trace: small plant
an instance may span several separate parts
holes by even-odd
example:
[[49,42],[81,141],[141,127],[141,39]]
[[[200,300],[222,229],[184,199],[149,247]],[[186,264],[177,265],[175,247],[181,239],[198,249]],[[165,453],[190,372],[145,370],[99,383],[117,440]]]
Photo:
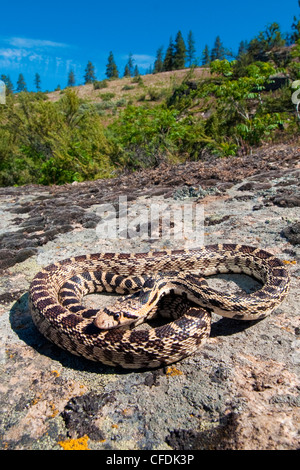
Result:
[[128,84],[124,85],[122,89],[123,91],[127,91],[131,90],[135,88],[133,85],[126,85]]
[[97,89],[101,89],[109,87],[108,86],[108,80],[104,79],[106,80],[99,81],[95,81],[93,82],[93,86],[95,90]]
[[110,92],[106,92],[106,93],[99,94],[99,97],[104,101],[109,101],[113,98],[115,97],[115,93]]
[[152,87],[148,89],[148,93],[150,98],[150,101],[159,101],[163,95],[163,94],[162,90]]

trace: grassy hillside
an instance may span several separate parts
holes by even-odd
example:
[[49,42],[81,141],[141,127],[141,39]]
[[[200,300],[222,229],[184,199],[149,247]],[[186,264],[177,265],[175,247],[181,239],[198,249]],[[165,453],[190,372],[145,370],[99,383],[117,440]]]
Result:
[[291,98],[294,91],[291,84],[300,78],[300,44],[288,50],[289,59],[283,64],[273,56],[263,61],[242,58],[236,61],[216,60],[208,66],[113,80],[108,80],[48,93],[23,93],[7,95],[7,105],[0,107],[0,186],[32,183],[55,184],[114,176],[123,171],[156,166],[162,162],[175,163],[198,160],[212,154],[221,158],[247,154],[254,148],[268,142],[299,141],[299,120]]
[[[166,97],[170,95],[182,82],[188,79],[201,80],[210,77],[210,67],[200,67],[198,68],[177,70],[145,75],[137,78],[131,77],[124,77],[119,79],[98,81],[94,84],[80,85],[72,88],[76,93],[79,99],[99,105],[98,110],[103,110],[103,116],[110,116],[130,105],[138,106],[162,103]],[[59,90],[47,94],[49,101],[56,102],[61,98],[65,91]]]

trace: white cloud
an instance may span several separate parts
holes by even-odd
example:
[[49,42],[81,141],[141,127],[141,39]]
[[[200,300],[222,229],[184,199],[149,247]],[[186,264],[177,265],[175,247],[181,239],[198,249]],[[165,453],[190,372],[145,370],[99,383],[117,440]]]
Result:
[[43,56],[40,54],[38,54],[34,52],[32,52],[28,57],[28,58],[31,62],[34,61],[39,61],[39,62],[43,61]]
[[2,48],[4,49],[0,49],[0,56],[4,57],[5,59],[12,60],[20,60],[25,57],[27,57],[29,53],[28,52],[21,49]]
[[155,59],[153,56],[144,54],[133,54],[133,56],[134,64],[138,66],[138,68],[144,69],[148,69],[154,63]]
[[11,37],[13,38],[8,38],[6,41],[12,46],[22,48],[29,48],[27,49],[36,48],[40,48],[57,47],[61,48],[68,47],[68,45],[63,43],[56,42],[48,40],[35,39],[27,38],[15,37]]

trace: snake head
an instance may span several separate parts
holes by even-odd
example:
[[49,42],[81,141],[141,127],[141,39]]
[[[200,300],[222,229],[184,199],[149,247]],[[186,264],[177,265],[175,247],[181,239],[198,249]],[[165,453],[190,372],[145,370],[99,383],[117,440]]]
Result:
[[151,310],[158,300],[158,297],[153,299],[152,298],[150,290],[143,290],[128,296],[122,297],[114,304],[99,311],[94,321],[95,326],[101,329],[111,329],[125,326],[126,327],[132,324],[138,324],[144,321],[148,317]]
[[132,295],[120,298],[116,303],[99,311],[94,321],[95,326],[101,329],[109,329],[127,326],[140,320],[144,317],[143,306],[141,303],[141,297],[138,292]]

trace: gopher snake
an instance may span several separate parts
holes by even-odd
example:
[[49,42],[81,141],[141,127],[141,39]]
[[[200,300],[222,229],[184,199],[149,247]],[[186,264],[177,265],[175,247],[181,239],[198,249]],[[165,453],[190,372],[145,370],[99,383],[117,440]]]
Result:
[[[195,352],[210,334],[211,311],[232,318],[244,320],[255,320],[263,318],[282,302],[287,293],[289,285],[289,275],[283,263],[273,255],[261,249],[248,246],[228,244],[206,246],[191,250],[179,250],[143,253],[110,253],[90,254],[67,259],[45,267],[34,278],[30,287],[29,305],[34,323],[44,336],[62,348],[92,360],[115,366],[119,365],[125,368],[151,368],[172,363]],[[115,320],[106,330],[97,328],[97,311],[84,308],[76,302],[84,293],[104,290],[122,293],[134,292],[145,285],[154,289],[153,294],[149,288],[141,294],[131,294],[125,309],[121,309],[124,322],[124,312],[135,313],[131,303],[137,300],[144,307],[147,303],[148,313],[143,314],[145,318],[151,314],[152,308],[158,301],[158,289],[163,287],[167,293],[184,295],[183,299],[175,295],[173,299],[174,320],[159,327],[149,329],[129,328],[111,328],[120,322]],[[198,279],[199,272],[203,277],[220,273],[244,273],[261,281],[263,285],[260,289],[248,295],[232,295],[215,291],[207,286],[206,280]],[[107,317],[115,318],[116,307],[104,311]],[[104,325],[101,311],[98,326]],[[133,315],[130,320],[136,322],[137,317]],[[162,276],[163,272],[167,277],[167,281]],[[174,270],[179,274],[174,278]]]

